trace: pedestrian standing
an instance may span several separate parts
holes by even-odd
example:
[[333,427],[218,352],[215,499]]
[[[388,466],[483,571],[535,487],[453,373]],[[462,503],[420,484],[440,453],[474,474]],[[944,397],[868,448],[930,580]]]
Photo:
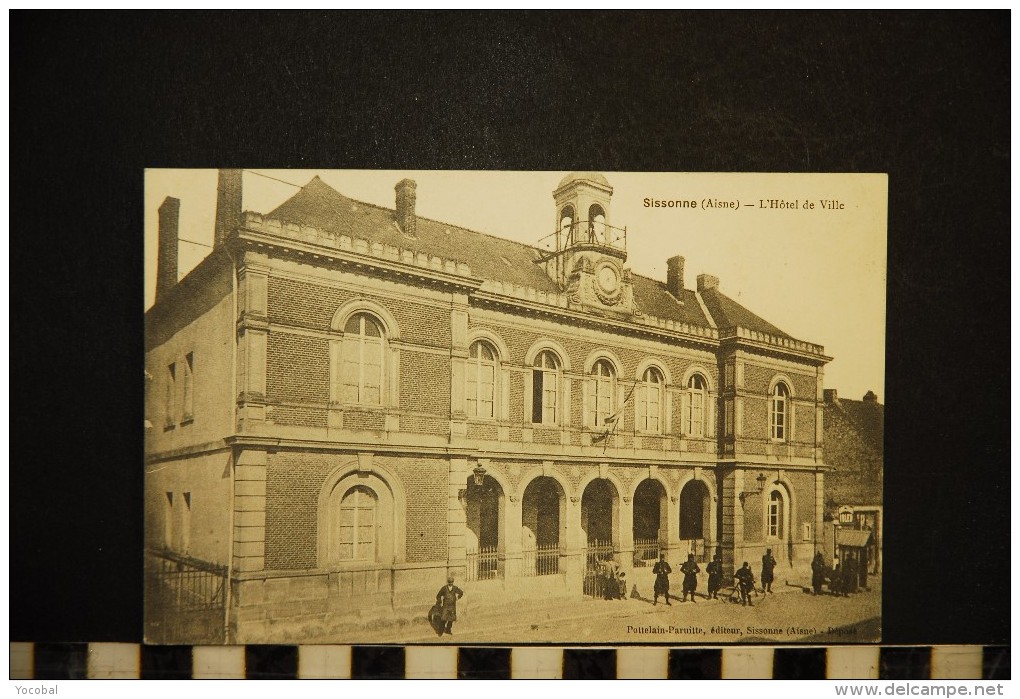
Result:
[[696,602],[695,596],[695,592],[697,585],[697,574],[701,572],[700,568],[695,561],[694,554],[689,554],[688,559],[684,564],[682,564],[680,569],[684,576],[682,592],[683,596],[682,601],[686,601],[689,592],[692,602]]
[[714,554],[713,561],[708,564],[706,570],[708,574],[708,595],[709,599],[718,599],[718,592],[721,588],[723,575],[721,556],[718,554]]
[[447,584],[440,589],[436,597],[437,603],[440,607],[440,620],[442,624],[442,632],[452,635],[452,629],[453,623],[457,618],[456,608],[458,599],[463,597],[463,591],[454,584],[454,578],[451,574],[447,579]]
[[842,564],[838,558],[834,558],[834,564],[830,580],[830,591],[837,596],[846,596],[844,592],[844,573],[842,569]]
[[777,560],[773,557],[771,548],[768,548],[762,558],[762,562],[761,581],[764,593],[772,593],[772,585],[774,578],[774,569],[777,564]]
[[856,561],[852,554],[846,554],[843,566],[843,585],[844,593],[847,597],[852,593],[856,593],[857,589],[858,577]]
[[657,599],[660,595],[664,596],[666,605],[671,605],[669,595],[669,576],[672,572],[671,568],[666,560],[665,554],[660,554],[659,561],[654,565],[652,573],[656,575],[653,590],[653,606],[657,604]]
[[821,594],[822,587],[825,577],[825,564],[823,554],[819,551],[811,562],[813,595],[817,595]]

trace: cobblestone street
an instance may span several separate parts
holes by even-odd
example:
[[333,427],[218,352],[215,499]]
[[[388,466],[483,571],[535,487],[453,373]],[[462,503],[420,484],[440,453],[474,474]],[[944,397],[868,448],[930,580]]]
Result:
[[707,600],[701,591],[695,603],[673,599],[670,607],[638,596],[623,600],[549,601],[545,603],[523,603],[516,609],[495,609],[475,608],[467,598],[458,606],[459,616],[452,635],[438,636],[423,622],[395,630],[376,629],[359,635],[359,642],[452,643],[559,643],[710,644],[733,643],[856,643],[880,640],[881,590],[879,581],[873,581],[871,589],[846,598],[826,594],[816,597],[794,585],[774,586],[774,594],[753,596],[750,608],[725,600],[726,594],[720,594],[720,600]]

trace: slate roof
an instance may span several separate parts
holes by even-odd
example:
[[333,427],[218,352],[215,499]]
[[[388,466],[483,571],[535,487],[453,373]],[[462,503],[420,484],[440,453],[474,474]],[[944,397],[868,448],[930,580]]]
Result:
[[883,494],[884,434],[884,406],[876,402],[840,399],[824,404],[823,437],[825,462],[834,468],[825,478],[825,497],[828,505],[881,505]]
[[702,299],[720,329],[738,326],[784,338],[794,339],[775,326],[761,318],[723,294],[717,287],[705,289],[701,293]]
[[[454,260],[468,264],[473,274],[484,279],[524,286],[547,292],[559,291],[556,284],[536,262],[542,254],[541,250],[532,246],[418,216],[415,237],[406,236],[396,224],[394,210],[354,200],[338,192],[316,176],[291,198],[267,214],[267,218],[295,223]],[[679,300],[668,291],[664,283],[638,274],[632,274],[636,304],[640,311],[648,315],[704,327],[711,327],[693,290],[685,289]],[[725,328],[737,325],[785,338],[791,337],[715,289],[702,292],[703,301],[718,327]],[[609,184],[602,174],[585,172],[569,174],[562,183],[581,177]]]

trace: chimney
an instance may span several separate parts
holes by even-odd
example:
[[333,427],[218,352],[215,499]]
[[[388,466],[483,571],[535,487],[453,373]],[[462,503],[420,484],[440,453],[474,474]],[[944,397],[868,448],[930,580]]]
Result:
[[877,404],[878,402],[878,397],[873,391],[869,390],[863,397],[863,401],[865,402]]
[[176,198],[167,196],[158,210],[158,260],[156,282],[156,302],[176,286],[178,279],[178,245],[180,200]]
[[685,258],[682,256],[675,256],[667,259],[667,288],[670,293],[677,298],[681,298],[684,288],[684,270]]
[[838,395],[836,389],[823,389],[823,399],[824,403],[829,404],[838,404]]
[[415,212],[416,198],[416,181],[405,178],[396,184],[395,188],[396,196],[396,222],[405,235],[416,238],[416,216]]
[[697,276],[697,289],[699,293],[709,289],[717,288],[719,285],[719,278],[714,276],[705,274],[701,274]]
[[220,246],[230,234],[240,225],[242,209],[242,169],[220,169],[218,177],[214,248]]

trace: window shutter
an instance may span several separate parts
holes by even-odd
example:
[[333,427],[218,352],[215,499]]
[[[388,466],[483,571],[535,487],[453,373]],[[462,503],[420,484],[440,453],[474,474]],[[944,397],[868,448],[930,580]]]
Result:
[[582,392],[583,419],[582,420],[584,426],[588,428],[593,427],[592,420],[593,409],[590,403],[594,399],[592,395],[592,380],[586,377],[583,381]]
[[559,373],[559,380],[561,389],[558,396],[559,400],[559,405],[557,406],[560,425],[565,427],[570,425],[571,417],[571,379],[563,373]]
[[716,435],[716,405],[718,398],[715,394],[706,393],[705,416],[705,436],[713,439]]
[[668,435],[673,433],[673,409],[674,391],[667,389],[664,383],[662,392],[664,404],[663,415],[664,413],[664,422],[661,431],[662,435]]
[[524,423],[530,423],[534,422],[535,413],[534,412],[535,408],[534,385],[534,368],[530,367],[524,372],[524,394],[523,398],[524,406]]
[[499,398],[497,419],[504,420],[509,419],[510,370],[506,366],[501,366],[499,373],[499,386],[498,390]]

